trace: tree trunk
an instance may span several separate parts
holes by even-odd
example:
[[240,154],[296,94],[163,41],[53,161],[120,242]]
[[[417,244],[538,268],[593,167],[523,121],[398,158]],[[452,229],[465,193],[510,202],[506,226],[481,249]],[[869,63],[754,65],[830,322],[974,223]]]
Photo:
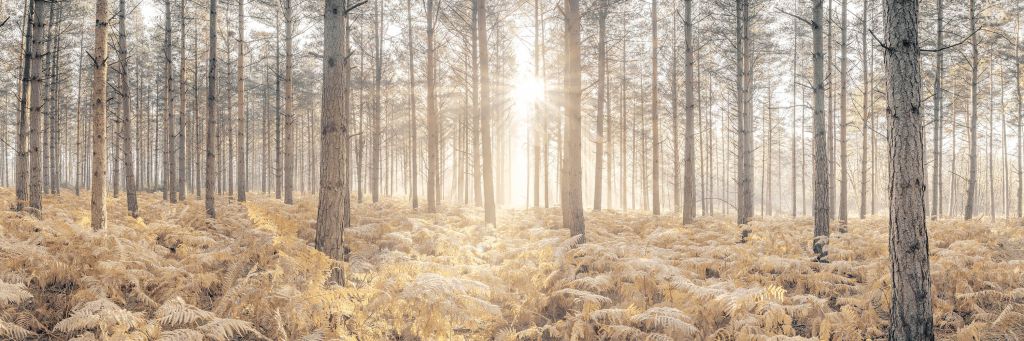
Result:
[[205,180],[205,207],[206,213],[209,218],[216,218],[216,213],[214,199],[216,188],[217,175],[216,164],[217,160],[216,155],[217,142],[216,138],[217,120],[216,92],[217,52],[216,44],[217,40],[217,0],[210,0],[209,27],[209,53],[207,81],[207,122]]
[[492,155],[491,126],[490,116],[491,112],[489,52],[487,24],[487,0],[479,0],[477,19],[477,33],[479,41],[480,93],[480,127],[482,156],[483,188],[485,215],[485,222],[496,225],[495,193]]
[[238,107],[237,121],[238,125],[237,130],[237,178],[236,176],[237,198],[241,203],[246,201],[247,182],[246,165],[246,147],[245,136],[246,126],[245,77],[245,9],[244,1],[240,0],[238,4],[238,42],[239,48],[237,62],[237,85]]
[[943,0],[937,0],[936,41],[936,47],[938,50],[936,53],[934,82],[933,107],[934,113],[933,124],[933,150],[932,197],[931,214],[933,221],[942,215],[942,146],[943,98],[942,80],[943,72]]
[[750,53],[750,44],[749,39],[750,31],[749,0],[736,0],[736,27],[737,43],[736,47],[737,67],[737,102],[738,116],[737,137],[738,141],[737,166],[737,223],[742,226],[749,222],[753,214],[753,208],[751,184],[753,161],[752,131],[753,127],[752,104],[752,81]]
[[685,131],[683,193],[683,224],[693,223],[696,214],[695,181],[694,156],[694,110],[695,106],[694,91],[696,84],[694,80],[694,67],[693,24],[692,14],[693,0],[684,0],[684,43],[685,49],[684,62],[685,74],[684,78],[685,86]]
[[[29,205],[33,214],[37,216],[41,216],[42,204],[42,187],[41,168],[42,164],[41,151],[41,126],[42,114],[43,76],[42,72],[43,54],[46,39],[45,34],[47,27],[46,15],[51,5],[48,1],[34,0],[32,39],[33,51],[30,74],[31,82],[29,94],[30,98],[30,109],[31,113],[30,120],[29,142],[30,152],[30,164],[28,177],[29,181]],[[96,30],[100,30],[99,23]]]
[[848,175],[849,171],[848,166],[847,141],[847,92],[848,72],[847,43],[848,45],[847,32],[847,0],[842,0],[841,3],[840,54],[840,129],[839,143],[840,145],[839,151],[840,163],[840,180],[838,216],[840,228],[840,232],[845,232],[848,218]]
[[890,173],[889,188],[890,192],[889,245],[893,288],[889,319],[888,340],[934,340],[931,284],[928,253],[929,249],[925,213],[925,154],[921,107],[918,32],[918,2],[914,0],[885,0],[885,63],[888,76],[887,98],[888,134],[890,161]]
[[121,132],[125,182],[125,190],[127,202],[127,208],[132,217],[138,217],[138,209],[133,152],[134,148],[132,142],[131,131],[130,88],[128,81],[128,61],[126,32],[126,0],[119,0],[118,23],[119,29],[118,44],[118,58],[120,69],[119,79],[121,95],[120,107],[121,115]]
[[38,90],[33,90],[35,74],[31,71],[35,62],[34,44],[36,39],[33,33],[38,32],[34,27],[40,24],[45,24],[35,22],[35,14],[37,3],[42,3],[42,1],[31,0],[26,5],[26,10],[23,63],[20,105],[17,121],[17,150],[16,171],[16,210],[23,210],[29,199],[29,150],[28,146],[29,118],[35,107],[28,99]]
[[814,100],[813,129],[813,140],[814,148],[813,152],[814,166],[813,176],[814,188],[813,202],[814,230],[813,250],[817,261],[827,261],[828,251],[830,211],[830,186],[827,131],[827,124],[825,110],[824,65],[822,27],[823,19],[823,0],[813,0],[813,19],[812,23],[814,51],[813,56],[813,68],[814,78],[813,82]]
[[580,107],[581,99],[580,44],[581,24],[579,0],[564,0],[565,18],[565,79],[564,83],[565,95],[564,109],[565,123],[561,172],[561,207],[563,224],[564,228],[568,228],[571,236],[578,236],[578,243],[585,243],[585,226],[582,199],[581,128],[581,111]]
[[105,187],[106,164],[107,160],[106,137],[107,72],[107,56],[108,46],[107,42],[108,14],[108,5],[107,0],[96,0],[95,31],[94,63],[93,94],[93,135],[91,209],[90,221],[92,229],[96,231],[104,229],[106,225]]
[[652,136],[652,187],[652,213],[655,215],[660,215],[660,146],[659,126],[660,124],[659,115],[658,84],[658,34],[657,23],[658,19],[657,10],[657,0],[652,0],[651,7],[652,33],[652,49],[651,53],[652,63],[651,67],[652,73],[651,99],[652,101],[652,118],[651,122]]
[[[175,161],[175,156],[174,152],[176,149],[175,143],[174,124],[174,84],[173,63],[171,49],[171,0],[165,0],[164,46],[164,58],[166,86],[164,106],[166,118],[165,122],[164,175],[164,183],[166,196],[171,203],[177,203]],[[214,82],[209,86],[214,86]]]
[[[964,219],[969,220],[973,218],[975,206],[974,205],[977,188],[977,126],[978,116],[977,112],[978,102],[978,78],[979,60],[977,34],[972,33],[971,38],[970,68],[971,70],[971,85],[969,133],[969,172]],[[975,0],[969,0],[969,24],[970,32],[975,32],[977,17]]]
[[379,1],[375,3],[373,16],[374,30],[374,83],[373,106],[371,125],[371,139],[372,143],[370,168],[369,172],[371,197],[373,203],[379,202],[380,198],[381,174],[381,121],[382,117],[381,94],[383,66],[383,20],[383,2]]
[[[348,175],[348,112],[346,104],[347,99],[348,45],[348,9],[346,0],[325,0],[326,6],[324,17],[324,44],[321,149],[323,157],[320,167],[321,173],[316,228],[315,246],[334,260],[344,261],[344,229],[350,226],[350,203]],[[340,267],[333,267],[329,281],[344,286],[344,273]]]
[[418,189],[417,189],[419,165],[417,159],[418,155],[417,140],[417,134],[418,124],[416,111],[415,76],[416,75],[414,62],[415,54],[413,47],[414,34],[412,16],[412,0],[406,0],[407,12],[408,38],[407,47],[409,51],[409,95],[410,115],[409,119],[410,147],[409,158],[410,156],[410,175],[409,190],[412,208],[417,209],[419,205],[418,200]]
[[[604,132],[606,86],[607,60],[607,35],[606,24],[609,11],[609,2],[605,0],[599,4],[598,25],[598,59],[597,96],[596,109],[597,113],[596,120],[596,132],[600,135]],[[595,154],[593,211],[600,211],[602,207],[602,159],[604,151],[604,143],[608,136],[603,136],[599,136],[595,144]]]
[[284,84],[285,104],[284,116],[285,120],[284,157],[284,203],[291,204],[295,201],[293,196],[295,179],[295,123],[293,101],[293,86],[292,81],[293,67],[293,31],[294,27],[293,8],[292,0],[284,0],[285,44],[285,69],[284,76],[282,80]]

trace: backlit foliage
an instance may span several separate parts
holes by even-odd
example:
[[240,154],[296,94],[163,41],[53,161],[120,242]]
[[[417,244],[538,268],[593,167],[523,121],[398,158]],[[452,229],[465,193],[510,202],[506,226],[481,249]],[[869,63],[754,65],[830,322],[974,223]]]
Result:
[[[806,339],[855,340],[884,337],[889,301],[889,264],[887,256],[887,221],[877,219],[851,222],[848,233],[832,235],[829,264],[812,263],[810,220],[777,218],[753,222],[745,243],[740,243],[741,229],[726,219],[702,218],[693,226],[682,226],[677,218],[642,214],[597,212],[588,215],[588,243],[577,245],[561,227],[558,210],[507,211],[500,215],[498,227],[482,225],[482,211],[448,206],[439,214],[417,212],[396,201],[355,206],[352,227],[346,231],[348,287],[323,287],[333,261],[312,248],[315,200],[305,197],[292,207],[261,196],[245,204],[220,200],[218,220],[205,219],[201,201],[172,205],[161,202],[158,195],[142,194],[140,219],[133,219],[120,209],[111,209],[109,229],[93,233],[88,226],[88,200],[68,194],[46,201],[42,220],[9,211],[0,212],[0,340],[373,340],[406,339],[531,340],[727,340]],[[1018,221],[978,221],[970,223],[942,221],[930,224],[936,329],[944,339],[1024,338],[1024,243]],[[1,197],[13,198],[9,190],[0,190]]]

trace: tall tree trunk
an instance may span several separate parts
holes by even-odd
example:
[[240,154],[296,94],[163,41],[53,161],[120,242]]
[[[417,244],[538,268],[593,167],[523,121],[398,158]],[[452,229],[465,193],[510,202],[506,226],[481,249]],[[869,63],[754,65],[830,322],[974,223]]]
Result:
[[96,0],[95,29],[94,65],[93,92],[93,136],[91,210],[90,220],[92,229],[97,231],[105,228],[106,222],[105,189],[104,191],[105,181],[107,156],[106,141],[106,115],[107,93],[107,55],[108,47],[107,40],[108,18],[109,20],[107,0]]
[[16,158],[16,210],[22,211],[29,200],[29,151],[28,142],[29,118],[34,108],[34,104],[28,100],[37,90],[33,90],[35,74],[31,72],[35,61],[35,39],[36,26],[43,23],[35,23],[37,4],[43,1],[31,0],[26,5],[24,46],[22,78],[20,101],[17,122],[18,126],[17,131]]
[[428,203],[427,208],[429,212],[437,212],[438,208],[439,174],[439,138],[440,130],[437,104],[436,75],[437,71],[435,41],[436,17],[434,0],[426,0],[427,30],[426,34],[427,56],[427,132],[427,148],[428,152],[427,179],[427,191]]
[[976,31],[977,14],[976,11],[976,0],[969,0],[969,24],[970,32],[976,32],[971,34],[970,43],[971,51],[970,55],[971,81],[970,113],[968,133],[969,133],[969,172],[964,219],[969,220],[973,218],[975,206],[975,200],[977,188],[977,131],[978,115],[977,111],[978,107],[978,72],[979,66],[978,43]]
[[934,340],[931,284],[928,253],[929,249],[925,213],[925,154],[921,106],[918,31],[918,2],[914,0],[885,0],[885,63],[888,76],[887,99],[888,133],[890,164],[889,189],[890,193],[889,244],[893,288],[889,319],[888,340]]
[[943,0],[937,0],[936,11],[937,11],[936,30],[936,47],[938,50],[936,53],[934,82],[933,105],[934,114],[933,123],[933,147],[932,202],[932,220],[936,219],[942,215],[942,143],[943,139],[942,135],[943,131],[942,125],[943,119],[943,91],[942,87],[943,67],[943,53],[942,49],[943,43]]
[[[606,92],[607,54],[607,34],[606,24],[610,5],[607,0],[603,0],[599,5],[598,24],[598,61],[597,100],[596,107],[597,111],[596,122],[596,132],[603,135],[604,129]],[[609,137],[605,135],[598,138],[595,144],[594,193],[593,201],[594,199],[593,211],[600,211],[602,207],[602,159],[604,151],[604,142]]]
[[416,110],[415,77],[416,73],[414,64],[415,52],[413,48],[413,42],[414,36],[412,16],[412,0],[406,0],[407,12],[408,38],[407,47],[409,51],[409,95],[410,115],[409,119],[410,147],[409,158],[410,156],[410,169],[409,190],[411,202],[413,209],[418,208],[418,189],[417,189],[419,165],[417,159],[418,155],[417,140],[417,132],[418,124]]
[[[326,0],[324,19],[324,44],[321,143],[321,153],[323,157],[320,167],[321,172],[316,227],[315,247],[337,261],[344,261],[344,229],[350,226],[350,201],[348,175],[348,108],[347,75],[349,67],[348,50],[348,13],[347,0]],[[344,273],[340,267],[333,267],[329,281],[344,286]]]
[[186,0],[181,0],[180,7],[181,20],[180,33],[180,42],[181,46],[179,60],[179,109],[177,139],[177,143],[178,147],[176,155],[178,168],[177,173],[177,191],[179,200],[184,201],[186,196],[187,170],[186,156],[188,149],[186,146],[187,127],[186,122],[187,117],[186,112],[187,101],[186,81],[185,77],[186,71],[185,65],[186,47],[186,28],[185,24],[186,12]]
[[[174,82],[171,35],[171,0],[165,0],[164,47],[164,58],[166,86],[164,106],[166,118],[165,122],[164,175],[164,183],[166,196],[171,203],[177,203],[175,162],[174,151],[176,150],[174,129]],[[215,86],[212,82],[210,86]]]
[[138,209],[136,183],[134,166],[131,122],[132,114],[130,110],[130,87],[128,81],[128,65],[126,19],[126,0],[120,0],[118,15],[118,58],[120,69],[119,79],[121,95],[120,106],[121,116],[121,132],[125,182],[125,190],[127,202],[127,208],[132,217],[138,217]]
[[284,0],[285,44],[285,67],[284,76],[282,80],[284,84],[285,104],[284,116],[285,122],[284,155],[284,202],[291,205],[294,201],[293,195],[295,184],[295,118],[293,102],[293,85],[292,81],[293,67],[293,38],[294,22],[293,5],[292,0]]
[[477,33],[479,41],[480,93],[480,129],[481,138],[484,206],[485,210],[485,222],[496,225],[495,193],[492,154],[492,139],[490,115],[491,115],[490,81],[489,52],[487,24],[487,0],[479,0],[477,19]]
[[657,0],[652,0],[651,7],[652,33],[652,63],[651,67],[652,73],[651,100],[652,98],[652,118],[651,122],[652,136],[652,179],[653,183],[652,187],[652,212],[655,216],[660,214],[660,146],[659,126],[660,124],[659,115],[658,84],[658,34],[657,23],[658,19],[657,10]]
[[563,141],[564,149],[561,166],[561,204],[563,227],[568,228],[571,236],[578,236],[578,243],[585,243],[585,227],[582,200],[581,127],[581,112],[580,107],[581,99],[580,44],[581,24],[579,0],[564,0],[565,18],[565,79],[564,84],[565,94],[564,107],[565,125]]
[[822,28],[823,18],[823,0],[813,0],[813,19],[812,23],[814,51],[813,56],[813,70],[814,78],[813,82],[814,100],[813,129],[813,140],[814,148],[813,152],[814,166],[813,176],[814,188],[813,202],[814,230],[813,250],[818,261],[827,261],[828,249],[830,215],[829,211],[830,205],[830,186],[828,151],[827,126],[825,109],[824,64]]
[[32,213],[38,217],[41,213],[42,207],[42,189],[41,168],[42,164],[41,151],[41,132],[42,108],[43,83],[42,64],[48,23],[45,19],[51,5],[48,1],[34,0],[32,39],[32,56],[30,74],[31,82],[29,94],[30,98],[30,129],[29,133],[30,163],[28,178],[29,182],[29,204]]
[[237,94],[238,98],[237,131],[237,175],[236,179],[237,195],[238,202],[246,202],[247,181],[246,167],[246,145],[245,138],[246,126],[245,77],[245,21],[244,0],[239,0],[238,5],[238,42],[239,48],[237,62]]
[[749,222],[753,214],[753,208],[751,184],[753,161],[752,157],[753,153],[752,139],[753,131],[752,103],[747,103],[752,100],[752,80],[749,42],[750,27],[749,0],[736,0],[736,27],[737,43],[736,47],[737,73],[737,104],[738,114],[737,137],[738,141],[737,166],[737,223],[742,226]]
[[208,41],[209,53],[207,76],[207,119],[205,179],[205,208],[208,218],[216,218],[215,199],[217,173],[216,166],[217,160],[216,155],[217,141],[216,137],[217,121],[216,91],[217,53],[217,0],[210,0],[209,27],[209,37]]
[[684,25],[684,46],[685,50],[684,61],[685,74],[684,78],[685,86],[685,130],[683,196],[683,224],[693,223],[696,214],[695,180],[694,159],[694,110],[695,106],[694,91],[696,84],[694,80],[694,54],[693,37],[692,0],[684,0],[684,13],[683,17]]
[[845,232],[848,218],[848,176],[849,172],[848,165],[847,142],[847,94],[848,72],[848,60],[847,56],[848,46],[847,31],[848,33],[847,8],[847,0],[842,0],[841,3],[840,52],[840,129],[839,143],[840,145],[839,151],[840,163],[840,180],[838,216],[840,228],[840,232]]
[[381,91],[383,67],[383,22],[383,2],[379,1],[375,3],[373,17],[374,15],[374,83],[373,106],[371,125],[371,140],[373,145],[371,151],[370,173],[369,175],[371,196],[372,202],[376,203],[380,201],[381,171],[381,122],[382,116],[381,95]]

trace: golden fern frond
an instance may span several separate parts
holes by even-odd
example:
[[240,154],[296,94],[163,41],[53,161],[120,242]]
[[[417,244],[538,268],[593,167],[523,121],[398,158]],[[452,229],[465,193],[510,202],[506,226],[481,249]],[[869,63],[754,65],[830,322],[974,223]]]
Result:
[[611,303],[613,300],[605,296],[578,289],[564,288],[566,289],[561,289],[554,292],[555,295],[564,295],[572,297],[575,302],[581,302],[598,306]]
[[202,321],[207,321],[216,317],[212,312],[206,311],[186,303],[181,297],[175,297],[167,301],[156,310],[155,314],[156,320],[159,324],[172,327],[187,325],[195,326]]
[[675,308],[667,307],[653,307],[641,313],[631,317],[632,322],[643,326],[649,329],[655,329],[669,332],[670,334],[690,337],[696,334],[698,330],[694,325],[689,322],[689,317],[679,310]]
[[217,318],[198,328],[206,336],[216,341],[224,341],[233,340],[236,336],[251,335],[261,339],[267,339],[261,333],[254,328],[253,324],[247,321],[224,318]]
[[607,339],[614,340],[640,340],[647,334],[640,329],[626,325],[603,325],[600,327],[600,331]]
[[162,332],[159,339],[157,341],[204,341],[204,335],[203,333],[193,329],[175,329],[177,330],[166,331]]
[[59,322],[54,326],[54,330],[66,333],[70,333],[81,330],[90,330],[97,329],[108,330],[116,326],[124,330],[133,329],[142,323],[142,319],[136,314],[122,308],[116,304],[105,298],[95,300],[84,303],[75,308],[71,316]]
[[34,336],[34,333],[16,324],[5,321],[0,318],[0,336],[4,339],[19,340],[24,339],[30,336]]
[[21,283],[7,283],[0,279],[0,305],[16,304],[33,297],[26,289],[25,285]]

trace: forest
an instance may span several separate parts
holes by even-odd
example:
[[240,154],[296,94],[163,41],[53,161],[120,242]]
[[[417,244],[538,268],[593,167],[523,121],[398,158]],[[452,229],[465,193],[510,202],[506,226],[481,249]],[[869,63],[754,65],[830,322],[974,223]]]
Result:
[[1024,107],[1021,2],[1010,0],[60,0],[0,0],[0,340],[737,340],[1016,340],[1024,338]]

